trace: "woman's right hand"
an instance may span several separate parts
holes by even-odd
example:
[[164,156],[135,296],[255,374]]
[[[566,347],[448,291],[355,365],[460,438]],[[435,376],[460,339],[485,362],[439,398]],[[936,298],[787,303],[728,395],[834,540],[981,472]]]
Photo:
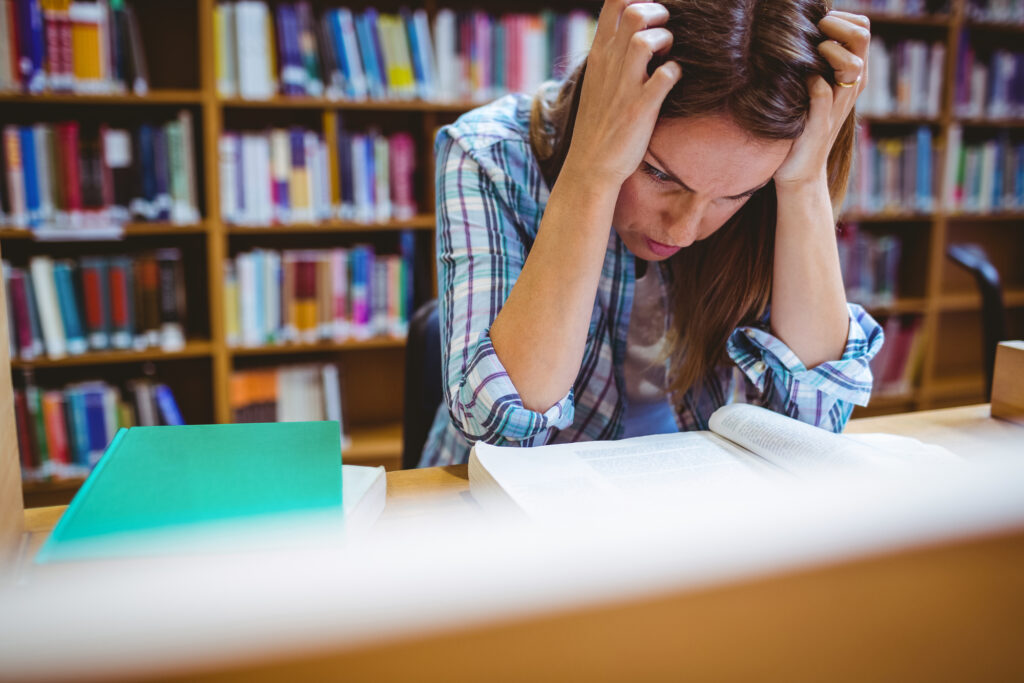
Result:
[[633,0],[606,0],[599,16],[594,39],[587,60],[579,108],[565,165],[572,174],[597,182],[620,186],[639,166],[647,149],[663,100],[681,76],[681,67],[675,62],[665,62],[648,77],[648,64],[654,55],[668,50],[674,41],[671,32],[661,26],[668,18],[669,12],[662,4]]

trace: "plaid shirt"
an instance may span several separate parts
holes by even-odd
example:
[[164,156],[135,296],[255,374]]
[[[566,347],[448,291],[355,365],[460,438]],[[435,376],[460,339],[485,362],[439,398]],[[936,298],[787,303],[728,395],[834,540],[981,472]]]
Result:
[[[623,432],[625,389],[623,371],[635,279],[635,258],[611,228],[581,368],[569,393],[544,413],[526,409],[492,345],[488,330],[511,291],[536,236],[549,193],[528,141],[530,97],[515,93],[473,110],[439,131],[436,139],[437,245],[440,295],[439,310],[445,402],[438,410],[420,464],[424,466],[464,463],[473,442],[480,440],[494,444],[531,446],[551,443],[618,438]],[[712,411],[732,401],[751,402],[837,433],[844,428],[854,405],[867,405],[873,380],[868,362],[882,346],[882,328],[858,305],[849,304],[849,336],[841,359],[807,369],[784,343],[768,332],[767,318],[760,327],[738,327],[727,341],[727,352],[735,365],[721,366],[705,392],[688,392],[675,408],[679,430],[705,430]]]

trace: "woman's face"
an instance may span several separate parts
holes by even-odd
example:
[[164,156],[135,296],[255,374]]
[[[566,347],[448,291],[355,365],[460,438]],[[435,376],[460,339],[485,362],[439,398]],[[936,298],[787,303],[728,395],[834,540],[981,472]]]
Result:
[[769,141],[754,139],[724,116],[662,119],[655,126],[650,143],[641,165],[622,185],[613,216],[613,224],[620,237],[634,255],[649,261],[664,260],[680,249],[709,236],[721,227],[756,191],[769,182],[788,154],[793,141]]

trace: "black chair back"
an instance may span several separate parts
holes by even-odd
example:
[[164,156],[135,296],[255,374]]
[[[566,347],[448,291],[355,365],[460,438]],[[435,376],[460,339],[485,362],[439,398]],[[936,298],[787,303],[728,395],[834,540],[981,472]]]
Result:
[[998,271],[988,258],[983,248],[976,244],[956,243],[948,246],[947,255],[951,260],[969,272],[975,279],[982,297],[982,330],[984,349],[984,370],[986,385],[986,396],[990,398],[997,345],[1007,337],[1006,322],[1001,281]]
[[407,469],[417,467],[436,412],[442,400],[442,385],[440,337],[437,303],[436,299],[424,303],[416,312],[410,322],[406,350],[405,386],[403,418],[402,468]]

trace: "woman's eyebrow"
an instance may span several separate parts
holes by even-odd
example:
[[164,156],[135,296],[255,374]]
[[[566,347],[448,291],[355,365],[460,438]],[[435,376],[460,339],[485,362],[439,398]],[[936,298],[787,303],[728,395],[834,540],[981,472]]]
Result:
[[[690,192],[696,192],[671,171],[670,171],[665,163],[649,148],[647,151],[661,167],[661,171],[671,180]],[[739,199],[751,195],[765,186],[771,179],[747,191],[736,195],[725,197],[725,199]]]

